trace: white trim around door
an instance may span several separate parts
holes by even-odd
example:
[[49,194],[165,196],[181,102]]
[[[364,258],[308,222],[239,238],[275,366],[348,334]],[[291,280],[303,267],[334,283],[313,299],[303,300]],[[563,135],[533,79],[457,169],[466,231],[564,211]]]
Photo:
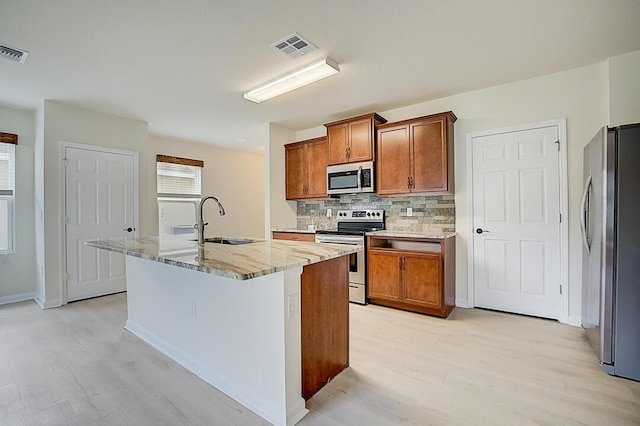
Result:
[[68,303],[67,287],[67,268],[66,225],[66,214],[65,210],[67,201],[65,188],[66,184],[65,161],[67,148],[73,148],[102,153],[128,155],[133,157],[133,194],[134,203],[133,207],[134,227],[134,232],[132,236],[137,237],[139,224],[139,153],[135,151],[131,151],[99,146],[60,141],[59,144],[59,183],[58,188],[59,200],[60,234],[63,238],[60,238],[60,286],[61,304],[64,305]]
[[558,130],[559,146],[560,151],[558,159],[559,163],[559,204],[561,217],[560,228],[560,275],[559,280],[561,287],[561,304],[559,322],[574,325],[570,320],[568,314],[568,216],[568,188],[566,118],[552,120],[503,128],[467,133],[466,138],[466,144],[467,162],[466,166],[467,180],[467,200],[469,209],[468,220],[469,239],[468,250],[468,294],[467,307],[474,308],[474,248],[473,239],[474,225],[473,160],[473,142],[474,138],[555,126]]

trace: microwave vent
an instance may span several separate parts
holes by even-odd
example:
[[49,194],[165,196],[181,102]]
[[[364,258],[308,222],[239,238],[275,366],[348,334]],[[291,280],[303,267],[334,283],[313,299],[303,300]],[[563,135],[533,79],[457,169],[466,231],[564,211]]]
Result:
[[0,44],[0,57],[2,57],[18,63],[24,63],[29,53],[28,52],[13,48],[3,44]]
[[296,59],[307,54],[318,50],[318,48],[297,33],[293,33],[271,45],[292,59]]

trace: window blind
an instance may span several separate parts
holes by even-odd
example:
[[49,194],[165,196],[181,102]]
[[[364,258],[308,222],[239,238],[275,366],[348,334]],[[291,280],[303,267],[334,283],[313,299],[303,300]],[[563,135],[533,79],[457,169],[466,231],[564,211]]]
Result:
[[13,196],[15,188],[15,145],[8,143],[0,143],[0,195]]
[[158,196],[171,197],[178,197],[182,196],[195,197],[200,197],[201,193],[201,168],[193,166],[178,164],[161,162],[157,162],[157,188]]

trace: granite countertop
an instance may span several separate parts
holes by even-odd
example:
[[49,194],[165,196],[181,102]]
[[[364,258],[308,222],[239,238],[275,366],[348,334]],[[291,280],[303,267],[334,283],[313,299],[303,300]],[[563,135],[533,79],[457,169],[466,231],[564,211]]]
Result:
[[274,229],[271,229],[272,232],[283,232],[296,233],[300,233],[315,234],[316,230],[315,229],[311,230],[307,229],[287,228],[278,228]]
[[413,232],[407,231],[398,231],[383,230],[379,231],[366,232],[366,236],[386,237],[407,238],[413,238],[436,239],[445,239],[450,238],[455,236],[455,232],[434,234]]
[[350,254],[360,250],[356,246],[282,240],[258,240],[250,244],[234,245],[207,243],[200,245],[196,242],[173,236],[156,237],[142,238],[124,238],[90,241],[85,245],[128,255],[221,276],[242,280],[254,278]]

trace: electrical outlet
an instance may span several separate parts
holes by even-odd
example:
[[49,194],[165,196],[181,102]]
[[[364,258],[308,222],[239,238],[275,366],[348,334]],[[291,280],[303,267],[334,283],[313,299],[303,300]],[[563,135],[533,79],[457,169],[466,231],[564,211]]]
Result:
[[410,207],[408,207],[406,212],[407,216],[408,217],[414,216],[413,215],[413,209]]
[[328,208],[326,214],[326,216],[330,218],[331,216],[332,218],[332,209]]
[[288,295],[288,314],[287,318],[289,318],[297,316],[299,309],[299,296],[298,292],[293,294]]

